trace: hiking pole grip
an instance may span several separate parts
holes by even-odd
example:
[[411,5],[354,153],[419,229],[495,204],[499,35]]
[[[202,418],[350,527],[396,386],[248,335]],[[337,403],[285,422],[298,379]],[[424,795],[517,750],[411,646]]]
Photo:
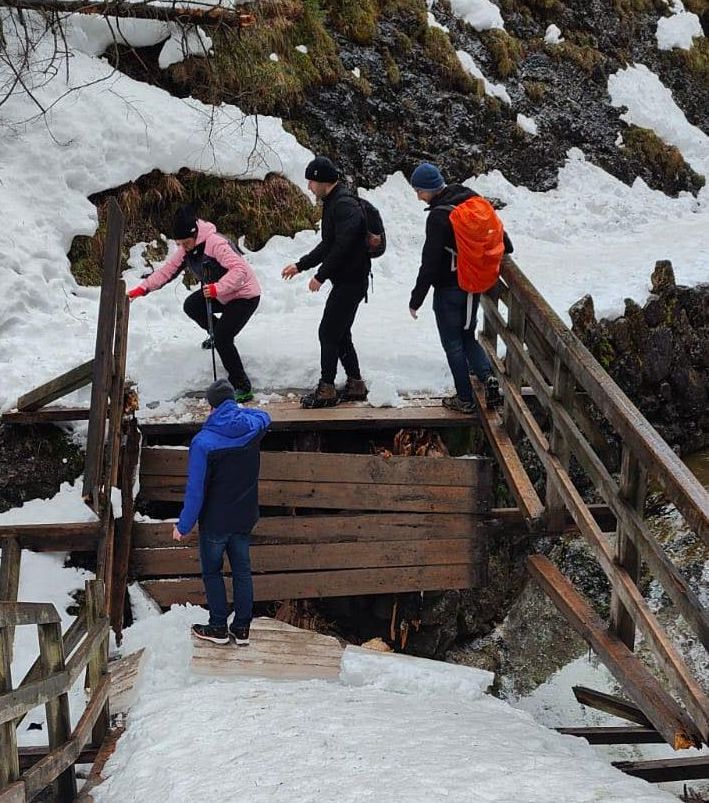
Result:
[[[212,361],[213,373],[213,379],[215,382],[217,378],[216,371],[215,345],[214,339],[213,316],[211,300],[208,296],[204,296],[205,299],[207,315],[208,331],[210,339]],[[204,295],[205,281],[202,280],[201,284],[203,295]]]

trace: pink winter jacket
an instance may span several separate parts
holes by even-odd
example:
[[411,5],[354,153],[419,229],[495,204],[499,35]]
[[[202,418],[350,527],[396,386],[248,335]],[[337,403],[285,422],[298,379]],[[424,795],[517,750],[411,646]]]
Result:
[[[224,304],[237,299],[248,299],[260,296],[261,288],[254,271],[242,256],[234,251],[226,238],[217,233],[215,225],[210,222],[197,220],[198,230],[196,240],[197,245],[205,243],[204,257],[211,257],[227,271],[216,284],[217,300]],[[147,292],[160,288],[176,275],[182,266],[187,254],[181,245],[166,262],[143,281],[140,286]]]

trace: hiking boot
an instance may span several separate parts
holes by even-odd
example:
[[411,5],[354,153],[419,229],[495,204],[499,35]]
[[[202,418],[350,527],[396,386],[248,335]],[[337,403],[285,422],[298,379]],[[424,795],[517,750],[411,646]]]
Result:
[[340,401],[352,402],[353,401],[363,401],[367,400],[368,390],[366,385],[363,379],[354,379],[348,377],[344,387],[338,391],[338,397]]
[[208,336],[201,344],[201,348],[205,350],[209,350],[213,347],[214,343],[212,336]]
[[198,624],[194,624],[191,629],[192,634],[196,637],[220,645],[225,645],[229,643],[228,631],[226,626],[215,626]]
[[334,384],[327,383],[320,380],[315,390],[311,393],[306,395],[301,398],[301,407],[309,409],[331,407],[336,406],[339,400]]
[[475,405],[473,401],[463,401],[456,395],[449,397],[442,398],[442,405],[448,409],[458,412],[468,414],[474,414],[476,411]]
[[249,636],[250,626],[236,627],[232,624],[229,628],[229,635],[234,639],[236,646],[245,646],[249,645]]
[[251,389],[246,390],[237,388],[235,391],[234,397],[236,402],[241,404],[246,403],[253,400],[254,395]]
[[486,408],[493,409],[503,404],[504,399],[497,380],[495,376],[491,375],[484,382]]

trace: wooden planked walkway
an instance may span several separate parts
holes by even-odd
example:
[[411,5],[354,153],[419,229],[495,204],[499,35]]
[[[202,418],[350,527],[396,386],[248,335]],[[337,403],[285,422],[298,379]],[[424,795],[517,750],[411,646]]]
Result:
[[237,647],[232,643],[220,646],[193,637],[192,670],[199,674],[219,676],[236,676],[259,677],[286,680],[321,679],[333,679],[339,676],[341,657],[345,649],[336,638],[295,627],[274,619],[262,617],[252,621],[249,645]]

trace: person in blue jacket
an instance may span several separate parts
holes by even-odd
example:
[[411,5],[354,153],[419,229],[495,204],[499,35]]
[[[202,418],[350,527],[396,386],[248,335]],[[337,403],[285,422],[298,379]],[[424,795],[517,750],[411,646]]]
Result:
[[[208,388],[206,395],[212,410],[199,433],[192,440],[189,451],[187,483],[182,511],[173,532],[173,540],[180,541],[188,537],[199,521],[199,545],[202,574],[210,616],[208,625],[196,624],[192,626],[192,635],[218,644],[228,644],[230,635],[238,645],[248,645],[253,605],[253,589],[249,553],[251,531],[259,518],[258,495],[258,480],[260,464],[260,442],[271,421],[266,411],[241,407],[235,401],[235,388],[225,379],[219,379]],[[234,619],[227,629],[229,612],[222,570],[225,551],[232,571]]]

